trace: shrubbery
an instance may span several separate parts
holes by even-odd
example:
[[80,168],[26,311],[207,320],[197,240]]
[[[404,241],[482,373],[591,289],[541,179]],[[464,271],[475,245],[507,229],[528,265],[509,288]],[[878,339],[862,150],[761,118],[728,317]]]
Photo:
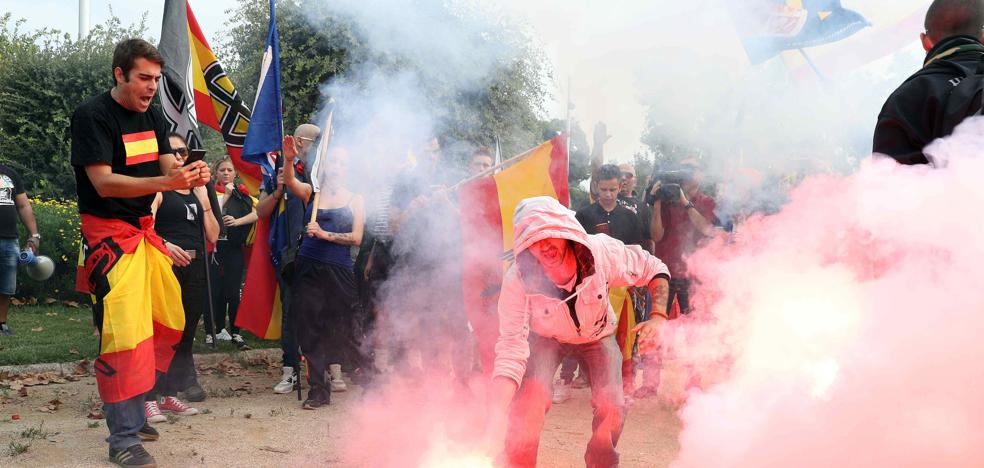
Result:
[[[78,300],[84,296],[74,291],[75,275],[80,245],[80,223],[77,204],[74,200],[46,200],[34,198],[31,202],[41,237],[40,254],[50,257],[55,264],[55,272],[51,278],[43,282],[35,281],[28,277],[23,267],[19,267],[17,297],[55,298],[69,300]],[[28,236],[22,224],[17,223],[22,247]]]

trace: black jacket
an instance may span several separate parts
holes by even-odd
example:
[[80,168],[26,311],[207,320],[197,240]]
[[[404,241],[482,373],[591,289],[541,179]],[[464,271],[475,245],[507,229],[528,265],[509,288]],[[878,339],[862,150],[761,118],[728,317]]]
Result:
[[984,56],[984,44],[974,37],[961,35],[943,39],[928,52],[924,67],[910,77],[888,98],[879,115],[873,138],[873,152],[889,156],[902,164],[929,164],[928,158],[923,154],[923,148],[935,139],[948,135],[952,129],[943,129],[942,120],[947,96],[962,78],[973,75]]

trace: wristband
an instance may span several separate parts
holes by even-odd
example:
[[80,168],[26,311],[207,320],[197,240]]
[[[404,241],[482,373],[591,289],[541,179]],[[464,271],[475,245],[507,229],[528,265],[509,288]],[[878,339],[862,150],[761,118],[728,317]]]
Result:
[[688,203],[684,208],[685,211],[691,209],[691,208],[695,208],[694,204],[692,202],[688,202]]

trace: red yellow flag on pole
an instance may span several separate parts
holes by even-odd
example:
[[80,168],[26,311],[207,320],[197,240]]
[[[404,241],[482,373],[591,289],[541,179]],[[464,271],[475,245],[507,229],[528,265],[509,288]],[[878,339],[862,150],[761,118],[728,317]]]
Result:
[[483,367],[487,372],[491,372],[494,356],[494,346],[498,336],[497,305],[503,270],[502,258],[509,255],[512,249],[513,231],[512,218],[516,207],[523,199],[539,196],[551,196],[567,206],[570,202],[568,179],[568,156],[565,135],[560,135],[532,150],[531,154],[496,174],[465,183],[458,190],[461,213],[463,248],[463,291],[466,314],[472,326]]

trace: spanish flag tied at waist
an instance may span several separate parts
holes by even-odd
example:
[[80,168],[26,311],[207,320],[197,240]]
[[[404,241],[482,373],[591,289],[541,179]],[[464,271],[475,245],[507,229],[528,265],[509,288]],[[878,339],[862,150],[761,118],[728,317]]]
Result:
[[121,220],[101,218],[83,214],[81,218],[81,231],[86,245],[84,265],[80,272],[84,279],[76,282],[86,285],[93,298],[94,321],[100,332],[100,354],[94,364],[100,397],[106,403],[119,402],[150,391],[155,382],[155,370],[167,371],[184,328],[184,314],[180,286],[172,270],[172,264],[163,242],[153,229],[153,217],[140,217],[139,228]]

